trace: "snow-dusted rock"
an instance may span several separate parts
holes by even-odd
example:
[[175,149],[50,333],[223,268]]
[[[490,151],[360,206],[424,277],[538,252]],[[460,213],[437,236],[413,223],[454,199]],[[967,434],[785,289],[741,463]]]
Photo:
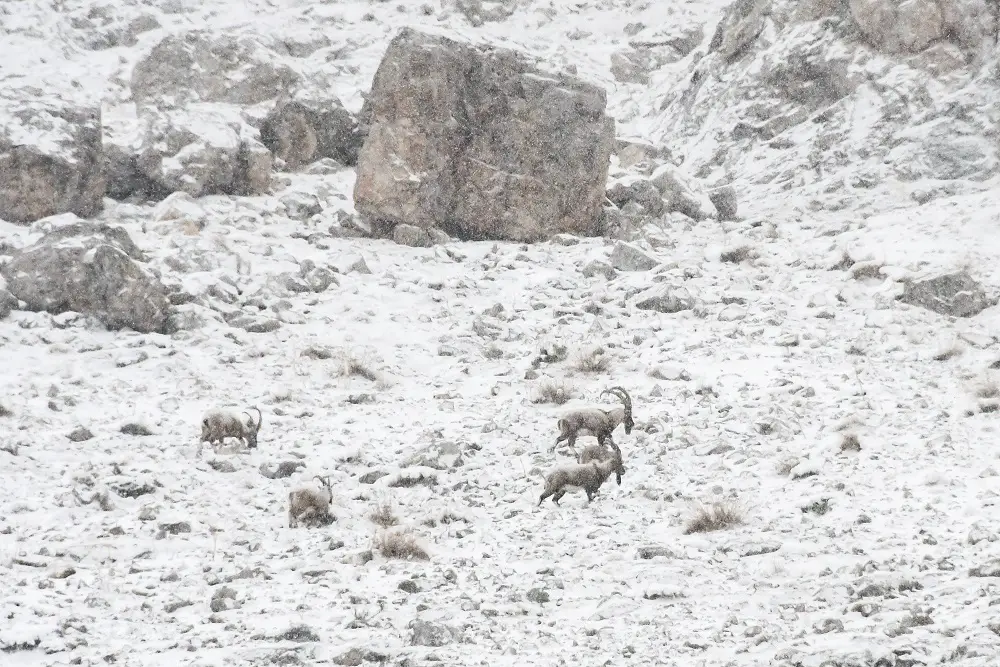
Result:
[[371,121],[359,158],[354,200],[359,213],[390,225],[404,222],[424,228],[436,226],[459,238],[537,241],[560,232],[595,235],[614,138],[614,121],[605,115],[605,91],[568,75],[542,73],[515,51],[477,46],[405,28],[392,40],[375,76],[369,101]]
[[412,247],[429,247],[434,244],[427,230],[410,224],[398,224],[393,228],[392,235],[392,239],[396,244]]
[[633,245],[619,241],[613,248],[609,256],[609,261],[612,267],[620,271],[648,271],[658,266],[660,262],[656,259],[637,247]]
[[147,107],[141,110],[142,136],[136,162],[141,171],[166,192],[183,191],[195,197],[210,194],[258,194],[266,192],[270,184],[271,154],[253,135],[253,131],[228,109],[214,105],[189,105],[182,109],[161,110]]
[[8,316],[9,316],[12,311],[17,308],[19,304],[18,299],[11,294],[7,289],[0,288],[0,321]]
[[607,198],[621,209],[629,202],[633,202],[641,206],[649,215],[656,216],[660,215],[666,207],[659,188],[647,179],[639,177],[628,177],[616,181],[606,191]]
[[668,163],[657,168],[650,177],[650,181],[656,188],[667,203],[667,211],[672,212],[679,212],[695,220],[700,220],[718,215],[715,207],[705,188],[694,179],[688,176],[676,167]]
[[77,106],[69,103],[27,98],[20,99],[0,99],[0,219],[18,223],[29,223],[48,216],[69,212],[85,217],[93,216],[102,209],[105,186],[102,152],[101,112],[98,106]]
[[977,49],[989,33],[989,20],[991,14],[984,0],[850,0],[848,4],[853,20],[869,42],[877,49],[890,53],[913,53],[921,51],[939,40],[948,39],[967,49]]
[[223,102],[235,104],[255,104],[276,98],[291,88],[301,77],[278,57],[267,45],[267,40],[261,37],[210,32],[204,29],[166,35],[136,64],[131,77],[132,96],[137,102],[156,101],[164,97],[205,102]]
[[70,310],[95,316],[110,329],[127,327],[140,332],[159,332],[164,330],[170,308],[165,288],[160,281],[139,264],[129,252],[130,243],[120,244],[113,234],[93,233],[80,236],[51,235],[15,253],[11,261],[0,269],[12,294],[27,303],[28,309],[56,314]]
[[996,304],[998,298],[989,294],[983,286],[964,271],[960,271],[906,282],[900,300],[911,305],[919,306],[940,314],[958,317],[971,317]]
[[730,185],[725,185],[708,191],[708,196],[718,213],[718,217],[720,221],[730,221],[738,219],[738,201],[736,191],[734,187]]
[[289,169],[295,169],[323,158],[331,158],[345,165],[355,165],[363,139],[357,120],[335,96],[321,97],[298,92],[293,98],[279,102],[264,119],[260,129],[261,140],[274,156],[283,160]]

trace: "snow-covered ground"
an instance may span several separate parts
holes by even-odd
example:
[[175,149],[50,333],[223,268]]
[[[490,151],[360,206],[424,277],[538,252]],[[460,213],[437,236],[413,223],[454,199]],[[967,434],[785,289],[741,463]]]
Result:
[[[603,239],[533,244],[456,243],[423,249],[364,239],[304,240],[304,223],[283,218],[273,197],[199,199],[207,226],[193,235],[153,207],[111,205],[100,218],[124,224],[155,266],[190,293],[245,294],[307,260],[339,268],[338,284],[319,294],[293,294],[273,313],[283,324],[273,333],[251,333],[216,322],[172,336],[101,331],[88,319],[16,311],[1,323],[0,468],[0,642],[0,665],[164,665],[306,664],[587,665],[996,665],[1000,655],[997,413],[965,413],[992,380],[1000,323],[995,309],[956,321],[894,300],[902,274],[967,266],[989,286],[1000,283],[996,182],[918,208],[891,183],[863,191],[841,190],[839,211],[810,206],[814,193],[741,190],[739,223],[665,218],[651,253],[665,263],[655,271],[586,277],[580,269],[612,249]],[[611,83],[607,62],[627,23],[703,22],[709,38],[724,3],[558,3],[475,28],[435,6],[428,17],[417,3],[164,2],[139,5],[6,3],[0,12],[6,61],[0,85],[79,86],[80,94],[121,98],[121,78],[160,31],[141,34],[136,45],[82,52],[71,19],[103,12],[121,23],[147,12],[167,28],[206,26],[324,37],[346,47],[337,61],[345,101],[355,112],[388,41],[403,24],[441,25],[462,34],[493,34],[609,86],[609,110],[626,118],[618,134],[648,136],[659,92]],[[560,407],[535,402],[539,387],[552,379],[572,387],[578,401],[594,401],[609,385],[625,386],[635,401],[636,430],[616,433],[628,469],[619,488],[610,480],[590,506],[581,492],[536,508],[543,472],[570,458],[551,451]],[[202,410],[224,404],[259,405],[264,414],[258,450],[216,453],[197,443]],[[287,528],[288,492],[315,475],[331,475],[336,522],[323,528]],[[370,552],[380,529],[370,514],[385,504],[422,543],[430,559],[405,561]],[[462,448],[461,466],[425,472],[425,483],[393,486],[406,459],[430,445],[451,442]],[[657,283],[689,290],[699,301],[695,309],[666,315],[634,308],[637,292]],[[743,524],[715,532],[684,534],[698,504],[731,503],[744,512]],[[319,192],[349,211],[353,175],[291,177],[290,190]],[[886,278],[859,278],[834,267],[844,253],[885,264]],[[613,362],[598,374],[575,369],[576,356],[598,346]],[[566,344],[570,357],[526,376],[540,348]],[[44,228],[2,225],[4,239],[21,246]],[[719,262],[719,250],[745,244],[755,251],[742,263]],[[288,479],[262,475],[286,460],[304,464]],[[857,434],[861,451],[840,451],[845,432]],[[135,421],[153,435],[126,435],[119,428]],[[95,437],[77,442],[66,437],[82,425]],[[80,503],[107,489],[108,505]]]

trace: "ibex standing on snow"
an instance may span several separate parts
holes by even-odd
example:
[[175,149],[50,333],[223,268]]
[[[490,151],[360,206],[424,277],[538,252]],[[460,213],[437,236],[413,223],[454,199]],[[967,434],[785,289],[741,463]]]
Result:
[[610,440],[612,433],[619,424],[624,424],[626,434],[630,434],[634,424],[632,413],[632,401],[626,390],[618,385],[601,392],[601,395],[612,394],[618,397],[624,405],[618,408],[582,407],[564,413],[557,423],[560,433],[553,447],[565,440],[571,448],[575,449],[575,442],[579,435],[594,435],[601,445]]
[[602,485],[612,473],[616,473],[617,483],[621,485],[621,477],[625,471],[620,448],[608,438],[607,442],[613,450],[612,456],[608,459],[586,463],[571,464],[558,467],[547,474],[545,480],[545,487],[539,499],[538,505],[551,496],[554,503],[558,505],[559,501],[568,490],[576,488],[582,489],[586,492],[589,504]]

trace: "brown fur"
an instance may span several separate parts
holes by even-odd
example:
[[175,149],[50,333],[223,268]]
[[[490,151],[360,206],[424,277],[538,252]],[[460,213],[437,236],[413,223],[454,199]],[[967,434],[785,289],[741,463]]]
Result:
[[559,501],[570,488],[581,488],[586,492],[589,504],[600,488],[612,473],[617,474],[618,484],[625,470],[620,449],[613,441],[607,440],[614,451],[612,456],[606,460],[566,465],[553,470],[545,477],[545,487],[539,499],[538,506],[548,497],[552,497],[554,503],[559,505]]

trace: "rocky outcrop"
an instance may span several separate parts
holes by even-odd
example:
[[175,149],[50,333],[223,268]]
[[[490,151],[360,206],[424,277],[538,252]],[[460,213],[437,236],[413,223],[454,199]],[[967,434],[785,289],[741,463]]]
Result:
[[369,99],[368,133],[360,153],[354,196],[356,209],[384,232],[403,222],[425,228],[436,227],[461,239],[541,240],[560,232],[590,235],[596,234],[610,156],[614,143],[614,122],[605,115],[605,91],[567,75],[542,73],[516,52],[497,48],[481,47],[405,29],[393,39],[377,71]]
[[345,165],[356,165],[359,151],[363,141],[357,119],[334,97],[323,98],[299,92],[292,99],[280,101],[263,121],[260,130],[261,141],[274,156],[284,161],[288,169],[296,169],[323,158],[331,158]]
[[983,286],[972,278],[967,272],[961,271],[906,282],[900,300],[908,304],[918,306],[940,314],[956,317],[971,317],[996,304],[998,298],[987,293]]
[[848,4],[853,20],[870,44],[878,50],[888,53],[918,53],[939,40],[950,40],[965,50],[976,50],[990,34],[992,14],[984,0],[849,0]]
[[[242,121],[238,114],[222,106],[191,104],[182,109],[161,110],[148,107],[140,109],[141,125],[133,162],[140,175],[153,184],[153,189],[162,194],[180,191],[195,197],[211,194],[259,194],[267,192],[270,184],[272,158],[270,152],[254,135],[253,130]],[[129,191],[124,181],[119,193]],[[141,178],[132,183],[142,184]]]
[[0,127],[0,219],[18,223],[27,223],[56,214],[70,212],[87,218],[102,210],[105,185],[102,153],[101,112],[99,107],[76,107],[58,102],[24,98],[20,101],[0,100],[0,116],[6,120]]
[[65,229],[57,229],[34,244],[14,253],[11,260],[0,270],[12,295],[27,303],[27,309],[55,314],[73,311],[94,316],[110,329],[128,328],[140,332],[162,332],[165,327],[170,307],[165,288],[159,280],[139,264],[142,256],[124,231],[83,224]]
[[131,87],[133,97],[137,104],[171,97],[176,102],[184,101],[219,102],[250,105],[278,98],[299,81],[301,77],[286,64],[282,63],[280,56],[268,47],[266,38],[256,36],[219,34],[203,30],[194,30],[184,33],[167,35],[138,62],[132,72]]

